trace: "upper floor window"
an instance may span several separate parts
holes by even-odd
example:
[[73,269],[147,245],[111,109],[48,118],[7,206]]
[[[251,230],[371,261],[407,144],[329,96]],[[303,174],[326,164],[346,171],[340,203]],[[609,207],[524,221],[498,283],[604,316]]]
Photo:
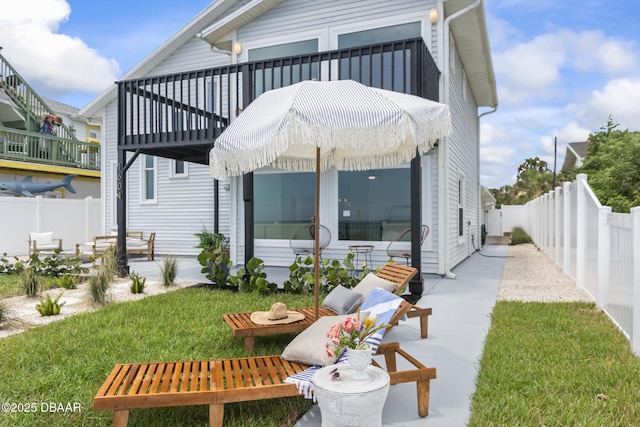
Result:
[[[287,86],[301,81],[310,79],[319,76],[317,63],[312,64],[307,63],[275,67],[270,67],[254,71],[255,92],[255,96],[272,89]],[[284,57],[318,53],[318,39],[310,39],[301,41],[249,49],[248,56],[249,61],[258,61]]]
[[[340,59],[340,69],[339,74],[341,79],[352,79],[369,86],[408,93],[411,91],[411,51],[403,49],[380,53],[356,55],[349,58]],[[413,22],[348,33],[338,35],[338,48],[342,49],[375,44],[379,44],[419,37],[421,36],[421,22]]]

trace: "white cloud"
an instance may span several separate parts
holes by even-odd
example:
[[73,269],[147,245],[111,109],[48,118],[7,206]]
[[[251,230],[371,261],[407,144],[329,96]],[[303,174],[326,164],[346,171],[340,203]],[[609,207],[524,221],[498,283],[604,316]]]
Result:
[[494,61],[499,87],[500,96],[502,103],[519,105],[535,100],[566,97],[568,92],[564,85],[574,83],[565,77],[568,72],[603,74],[610,76],[621,76],[639,69],[640,61],[633,42],[605,36],[601,31],[586,31],[578,32],[562,29],[557,31],[536,36],[529,41],[518,43],[494,54]]
[[60,25],[68,20],[71,10],[69,4],[63,0],[21,0],[3,5],[0,17],[0,38],[3,48],[2,54],[34,88],[45,88],[59,94],[76,91],[93,92],[101,91],[114,82],[120,75],[119,64],[113,59],[105,58],[80,39],[56,32]]
[[596,130],[605,125],[608,116],[612,117],[613,121],[619,123],[621,129],[640,130],[640,122],[638,118],[640,117],[640,78],[622,78],[609,81],[602,90],[594,90],[591,95],[591,99],[579,107],[583,110],[578,113],[583,122],[594,124]]

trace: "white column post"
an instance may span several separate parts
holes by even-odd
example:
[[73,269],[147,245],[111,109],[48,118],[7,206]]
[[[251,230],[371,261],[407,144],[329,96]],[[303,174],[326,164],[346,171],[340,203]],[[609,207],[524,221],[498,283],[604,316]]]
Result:
[[561,233],[563,232],[563,228],[560,219],[563,206],[562,202],[565,195],[560,186],[555,187],[555,196],[554,213],[555,217],[554,222],[554,245],[555,249],[554,254],[554,258],[557,265],[562,267],[559,262],[560,256],[561,246]]

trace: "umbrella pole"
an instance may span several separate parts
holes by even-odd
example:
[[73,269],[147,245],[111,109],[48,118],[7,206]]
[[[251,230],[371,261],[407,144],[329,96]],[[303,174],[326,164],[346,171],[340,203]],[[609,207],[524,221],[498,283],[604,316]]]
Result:
[[315,195],[315,203],[314,232],[314,289],[315,315],[315,320],[319,319],[319,290],[320,284],[319,264],[319,259],[320,219],[320,210],[319,206],[320,194],[320,148],[316,146],[316,172]]

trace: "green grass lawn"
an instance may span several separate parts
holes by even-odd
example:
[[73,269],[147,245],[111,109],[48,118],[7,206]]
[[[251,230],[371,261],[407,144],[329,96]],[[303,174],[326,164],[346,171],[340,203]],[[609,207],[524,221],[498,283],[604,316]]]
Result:
[[[242,339],[233,339],[230,329],[221,320],[222,313],[266,310],[276,298],[293,308],[312,305],[313,295],[281,294],[270,296],[197,288],[189,288],[131,302],[108,305],[97,312],[82,314],[0,340],[0,402],[36,404],[36,413],[2,413],[0,426],[110,426],[112,415],[110,411],[92,411],[92,398],[116,363],[213,359],[245,356]],[[590,303],[535,303],[497,302],[492,317],[492,326],[487,338],[476,391],[473,397],[470,426],[599,426],[640,426],[640,360],[632,354],[628,342],[605,315]],[[225,426],[291,426],[313,403],[300,397],[229,404],[225,406]],[[176,407],[131,410],[130,426],[208,426],[207,406]],[[279,354],[292,336],[256,337],[255,355]],[[41,403],[80,404],[81,410],[75,413],[41,413]]]
[[[222,313],[267,310],[276,298],[291,307],[310,306],[314,296],[285,294],[266,296],[200,288],[188,288],[133,302],[110,304],[96,312],[80,314],[0,340],[0,385],[0,402],[36,404],[39,409],[34,413],[3,413],[0,417],[0,426],[111,426],[112,411],[95,411],[91,409],[92,398],[116,363],[213,359],[245,356],[242,339],[233,339],[230,330],[222,320]],[[300,397],[225,405],[225,426],[288,426],[311,407],[311,402]],[[131,410],[129,426],[208,426],[208,411],[206,406]],[[287,335],[256,338],[255,355],[280,354],[292,337]],[[82,409],[75,413],[41,413],[40,408],[41,402],[68,403],[79,403]]]
[[470,426],[595,426],[640,426],[640,359],[633,355],[628,341],[605,314],[590,303],[535,303],[497,302],[492,315],[492,325],[486,341],[476,391],[473,397]]

